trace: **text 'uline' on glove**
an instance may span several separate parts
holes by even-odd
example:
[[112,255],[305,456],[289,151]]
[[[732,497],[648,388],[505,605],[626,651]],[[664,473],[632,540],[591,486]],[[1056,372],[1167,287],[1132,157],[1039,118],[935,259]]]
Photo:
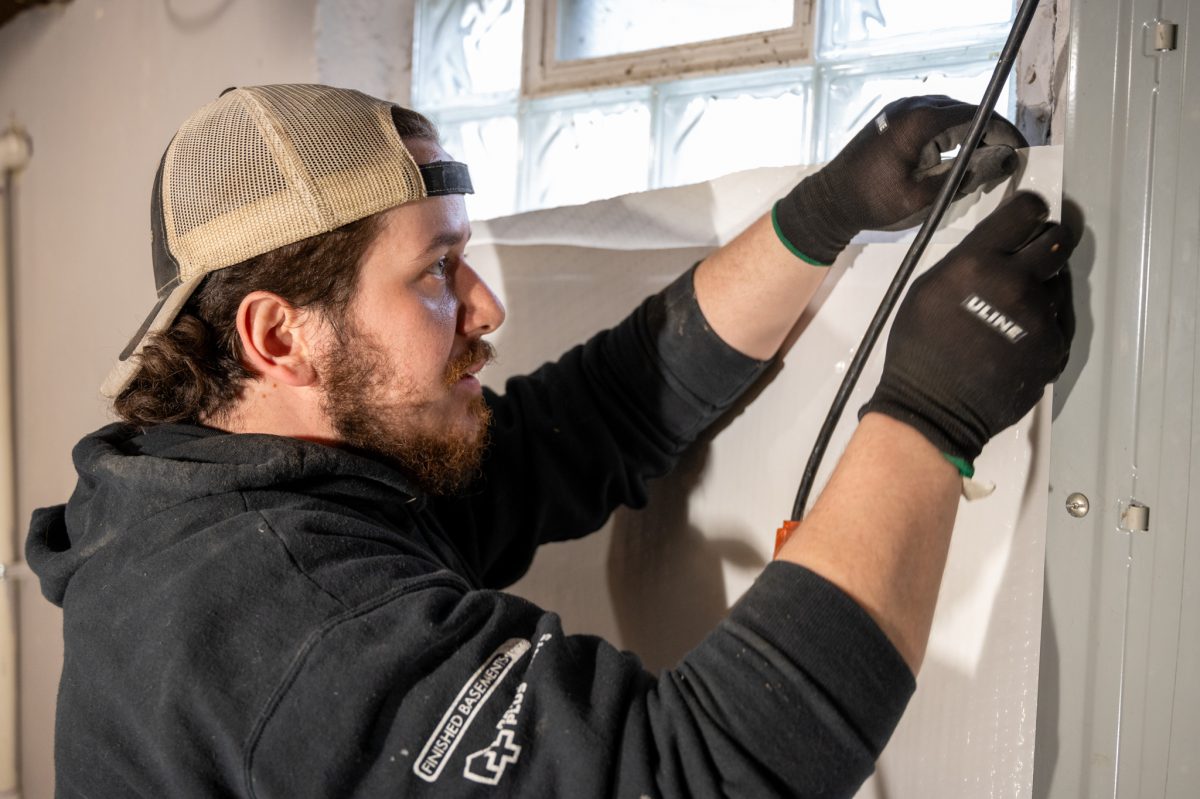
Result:
[[1021,192],[1008,200],[982,222],[938,264],[914,281],[899,308],[889,336],[882,378],[872,398],[859,413],[881,412],[914,427],[970,476],[971,464],[991,437],[1018,421],[1038,402],[1047,384],[1056,380],[1066,366],[1075,326],[1067,259],[1076,244],[1072,232],[1062,224],[1049,223],[1046,203],[1033,193]]

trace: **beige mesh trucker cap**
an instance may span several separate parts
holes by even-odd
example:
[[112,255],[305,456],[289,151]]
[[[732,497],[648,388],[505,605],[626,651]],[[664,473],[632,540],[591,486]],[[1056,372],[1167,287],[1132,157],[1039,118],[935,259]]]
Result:
[[398,107],[356,91],[317,85],[273,85],[231,89],[190,117],[175,134],[161,160],[154,183],[151,206],[153,264],[158,301],[119,359],[101,389],[106,396],[117,397],[136,371],[136,358],[151,333],[166,330],[205,275],[277,248],[325,232],[392,207],[431,196],[474,191],[465,164],[443,161],[418,166],[400,138],[393,115]]

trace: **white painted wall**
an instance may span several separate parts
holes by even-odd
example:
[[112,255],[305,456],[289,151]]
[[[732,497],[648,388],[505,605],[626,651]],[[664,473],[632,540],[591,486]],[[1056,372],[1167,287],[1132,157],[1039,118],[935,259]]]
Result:
[[[14,118],[28,129],[34,142],[34,158],[16,181],[14,197],[17,206],[15,295],[19,530],[36,507],[65,501],[76,482],[69,455],[77,438],[108,420],[97,388],[116,355],[153,303],[148,222],[149,190],[158,159],[177,126],[189,113],[232,84],[313,81],[317,78],[314,35],[317,0],[76,0],[64,6],[32,9],[0,29],[0,128]],[[25,798],[36,799],[53,796],[52,746],[53,712],[62,655],[61,613],[41,597],[35,581],[25,580],[20,587],[21,760]]]

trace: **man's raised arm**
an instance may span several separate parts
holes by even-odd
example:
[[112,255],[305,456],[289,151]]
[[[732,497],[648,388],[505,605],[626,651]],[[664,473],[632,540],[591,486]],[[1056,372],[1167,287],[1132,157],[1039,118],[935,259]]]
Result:
[[883,377],[843,458],[812,511],[779,552],[779,557],[805,566],[834,583],[862,605],[891,640],[915,674],[923,658],[958,501],[960,478],[973,475],[972,463],[988,439],[1025,416],[1065,366],[1074,329],[1070,278],[1064,264],[1074,245],[1068,228],[1047,222],[1047,206],[1037,196],[1021,192],[995,211],[940,263],[916,281],[899,309],[889,339]]

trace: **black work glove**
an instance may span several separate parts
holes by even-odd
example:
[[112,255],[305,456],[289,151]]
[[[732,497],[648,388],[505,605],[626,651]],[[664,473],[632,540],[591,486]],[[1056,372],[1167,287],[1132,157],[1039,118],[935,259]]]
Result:
[[900,306],[888,340],[882,378],[871,400],[859,412],[882,412],[915,428],[951,459],[967,477],[974,473],[971,464],[991,437],[1021,419],[1041,398],[1046,384],[1057,379],[1065,367],[1075,326],[1067,259],[1076,242],[1070,230],[1061,224],[1047,223],[1047,206],[1039,196],[1023,191],[1011,198],[985,219],[939,263],[913,282]]
[[[902,229],[922,222],[954,162],[943,162],[941,154],[957,147],[965,139],[977,107],[938,95],[895,100],[867,124],[827,166],[805,179],[775,205],[772,213],[777,235],[792,252],[808,262],[823,265],[831,264],[853,237],[863,230]],[[1016,127],[994,113],[972,158],[957,196],[969,194],[981,185],[1010,175],[1018,165],[1014,149],[1028,146]]]

